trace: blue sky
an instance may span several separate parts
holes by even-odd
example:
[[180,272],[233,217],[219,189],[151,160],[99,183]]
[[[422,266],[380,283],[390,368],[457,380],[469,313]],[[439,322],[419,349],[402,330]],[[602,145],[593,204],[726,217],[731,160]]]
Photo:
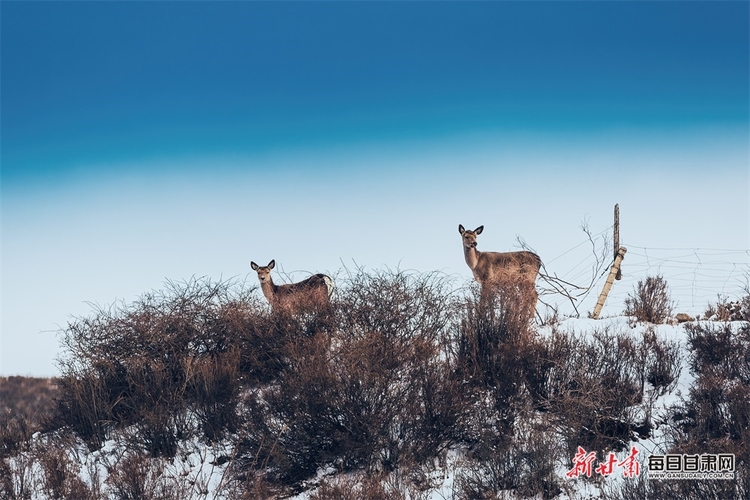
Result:
[[[340,271],[342,263],[435,270],[468,280],[456,225],[486,226],[479,249],[513,250],[516,234],[525,238],[548,262],[581,241],[580,221],[589,216],[594,230],[610,225],[612,206],[619,201],[623,215],[623,237],[641,246],[748,248],[750,41],[749,2],[283,2],[1,2],[0,7],[0,127],[2,171],[2,331],[0,374],[54,374],[58,344],[53,330],[91,310],[87,302],[128,301],[171,280],[202,276],[255,280],[247,264],[275,259],[287,271]],[[580,260],[580,255],[567,264],[558,260],[560,274]]]

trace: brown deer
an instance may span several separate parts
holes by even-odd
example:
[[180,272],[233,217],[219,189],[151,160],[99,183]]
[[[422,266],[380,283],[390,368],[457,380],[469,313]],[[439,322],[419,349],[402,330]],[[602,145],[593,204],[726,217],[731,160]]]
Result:
[[322,274],[315,274],[300,282],[289,284],[278,285],[274,284],[271,275],[271,271],[275,266],[275,260],[271,260],[267,266],[258,266],[255,262],[251,262],[251,268],[257,272],[262,292],[275,312],[284,311],[290,313],[297,313],[307,309],[319,308],[324,310],[330,308],[330,298],[334,288],[333,280],[329,276]]
[[460,223],[458,228],[463,240],[464,257],[476,280],[481,285],[481,300],[485,301],[500,289],[507,290],[517,288],[522,301],[526,302],[526,313],[529,320],[533,316],[538,298],[535,283],[542,263],[540,257],[534,253],[528,251],[506,252],[480,252],[477,248],[477,236],[483,232],[483,225],[472,231],[466,230]]

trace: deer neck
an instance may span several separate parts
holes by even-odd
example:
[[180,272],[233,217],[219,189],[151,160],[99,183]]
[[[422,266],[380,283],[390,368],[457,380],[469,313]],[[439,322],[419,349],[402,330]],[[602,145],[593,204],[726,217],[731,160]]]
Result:
[[261,289],[264,295],[269,302],[272,303],[274,298],[275,293],[278,287],[274,284],[272,280],[269,275],[269,281],[261,283]]
[[480,252],[474,247],[468,247],[464,246],[464,252],[465,260],[469,268],[474,271],[478,263]]

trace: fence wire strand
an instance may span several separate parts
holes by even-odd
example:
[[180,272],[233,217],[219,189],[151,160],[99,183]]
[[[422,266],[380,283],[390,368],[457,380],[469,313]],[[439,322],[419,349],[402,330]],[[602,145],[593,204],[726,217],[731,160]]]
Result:
[[[622,263],[622,280],[616,281],[609,294],[603,313],[609,315],[622,314],[626,297],[633,294],[638,281],[644,280],[649,276],[661,275],[667,281],[671,297],[676,306],[675,312],[686,312],[693,315],[703,314],[710,303],[715,304],[719,298],[737,300],[750,292],[750,250],[745,249],[649,247],[623,242],[628,251]],[[587,281],[591,282],[591,269],[596,261],[595,255],[591,253],[561,275],[566,280],[575,283]],[[581,313],[591,312],[611,266],[611,261],[606,267],[606,271],[595,277],[590,291],[580,301]],[[549,262],[552,262],[583,245],[587,240]],[[600,235],[612,229],[608,228],[596,235]]]

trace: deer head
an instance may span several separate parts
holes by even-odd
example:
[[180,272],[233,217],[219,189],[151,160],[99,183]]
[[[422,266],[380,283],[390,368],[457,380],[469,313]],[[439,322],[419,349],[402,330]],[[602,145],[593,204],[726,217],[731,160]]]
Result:
[[251,268],[257,272],[259,281],[262,284],[271,282],[271,277],[270,272],[275,266],[275,260],[271,260],[267,266],[262,267],[251,261]]
[[463,238],[463,243],[466,248],[476,248],[477,244],[476,239],[477,235],[481,234],[483,230],[483,225],[478,227],[473,231],[467,230],[459,223],[459,232]]

